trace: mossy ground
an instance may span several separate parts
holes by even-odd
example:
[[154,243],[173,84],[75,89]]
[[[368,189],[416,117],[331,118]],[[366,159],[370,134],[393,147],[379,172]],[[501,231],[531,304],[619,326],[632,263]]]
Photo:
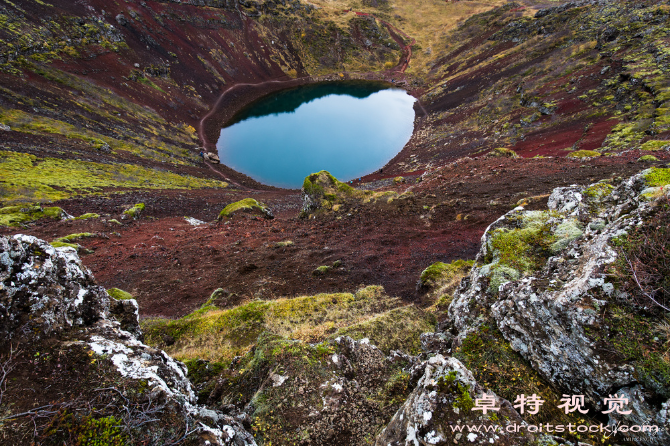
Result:
[[79,251],[80,245],[72,243],[56,241],[50,243],[55,248],[72,248]]
[[334,336],[349,336],[356,340],[368,338],[371,344],[375,345],[387,354],[392,350],[400,350],[413,355],[421,353],[421,347],[419,336],[423,333],[434,331],[436,320],[432,314],[421,310],[414,306],[408,306],[390,310],[373,317],[368,320],[339,329]]
[[489,155],[497,157],[506,157],[516,159],[514,158],[519,158],[519,156],[514,150],[506,148],[494,148],[489,154]]
[[648,184],[655,187],[664,186],[670,184],[670,169],[666,168],[656,168],[654,167],[647,173],[645,178]]
[[452,301],[453,293],[460,282],[469,272],[475,261],[467,261],[459,259],[449,263],[437,262],[431,265],[422,272],[419,279],[418,287],[428,290],[427,298],[421,300],[430,305],[431,311],[444,312]]
[[[229,309],[220,309],[208,303],[200,309],[180,319],[175,320],[147,319],[142,324],[148,344],[162,347],[169,353],[182,360],[199,358],[218,362],[231,360],[252,348],[260,334],[265,331],[289,338],[310,342],[319,342],[347,332],[358,338],[366,337],[376,340],[389,348],[416,351],[418,334],[423,331],[430,331],[434,328],[432,316],[424,313],[413,307],[404,307],[400,299],[387,296],[381,287],[366,287],[354,294],[346,293],[326,294],[268,301],[258,300]],[[390,333],[387,323],[398,329],[403,326],[412,327],[412,330]],[[163,341],[167,335],[174,339],[174,344],[169,346]],[[392,316],[387,312],[396,309]]]
[[605,313],[605,325],[609,329],[599,332],[590,329],[588,332],[603,352],[615,353],[619,361],[634,366],[639,381],[646,387],[651,389],[663,398],[670,398],[670,338],[669,321],[661,317],[641,314],[631,308],[615,305],[611,305]]
[[[249,404],[253,411],[252,431],[256,439],[264,444],[293,444],[309,438],[325,438],[327,430],[333,426],[348,430],[350,435],[360,436],[355,443],[346,442],[340,444],[364,444],[372,440],[404,401],[411,390],[409,374],[402,371],[403,364],[388,364],[375,369],[375,377],[366,376],[361,364],[355,364],[348,373],[365,386],[357,391],[352,391],[334,407],[329,407],[327,400],[337,397],[337,387],[342,372],[332,360],[334,354],[342,354],[337,343],[329,342],[314,344],[292,341],[264,332],[258,340],[258,348],[243,357],[232,372],[222,372],[229,384],[222,392],[221,400],[239,406]],[[315,411],[333,415],[336,419],[325,424],[310,417]],[[283,381],[279,386],[272,385],[267,376],[281,376]]]
[[[664,399],[670,398],[670,319],[667,310],[670,306],[670,243],[670,203],[664,198],[655,203],[651,217],[640,226],[634,228],[627,234],[615,238],[612,242],[618,252],[617,260],[611,265],[608,271],[615,285],[626,297],[615,302],[610,302],[603,312],[604,322],[600,330],[593,328],[587,331],[603,355],[610,355],[613,361],[620,362],[634,366],[640,382]],[[651,175],[659,184],[668,180],[663,173],[652,171]],[[658,169],[667,173],[670,169]]]
[[96,234],[85,232],[87,233],[75,233],[60,237],[54,240],[54,242],[64,242],[68,243],[80,240],[86,238],[94,237],[95,235]]
[[196,178],[129,164],[104,164],[87,161],[67,160],[52,158],[40,158],[29,154],[0,151],[0,199],[8,203],[57,200],[83,194],[100,193],[106,188],[143,189],[182,189],[205,188],[226,188],[227,183],[216,180]]
[[641,150],[650,151],[658,151],[662,150],[667,147],[670,146],[670,141],[664,140],[651,140],[642,144],[640,147]]
[[[169,444],[178,440],[185,431],[185,420],[181,412],[160,406],[149,394],[146,380],[129,379],[120,375],[110,358],[96,355],[82,343],[38,341],[22,344],[20,349],[14,349],[14,366],[3,388],[2,406],[0,412],[4,417],[32,410],[36,411],[40,422],[34,423],[32,418],[25,416],[3,420],[0,424],[0,434],[5,444],[37,444],[47,446],[60,446],[64,444],[76,446],[119,446],[154,443]],[[9,352],[5,350],[0,353],[0,362],[8,365]],[[154,410],[152,418],[142,417],[147,410]],[[33,389],[31,397],[27,398],[25,393],[28,388]],[[49,376],[48,380],[34,379],[43,374]]]
[[60,207],[42,207],[38,205],[24,205],[26,206],[17,205],[0,208],[0,225],[9,226],[18,226],[35,221],[41,218],[45,218],[60,219],[65,215],[63,211]]
[[100,216],[99,214],[95,213],[86,213],[76,217],[75,218],[75,219],[82,220],[99,218]]
[[587,158],[598,157],[602,155],[598,152],[590,150],[578,150],[567,155],[568,157],[579,158]]

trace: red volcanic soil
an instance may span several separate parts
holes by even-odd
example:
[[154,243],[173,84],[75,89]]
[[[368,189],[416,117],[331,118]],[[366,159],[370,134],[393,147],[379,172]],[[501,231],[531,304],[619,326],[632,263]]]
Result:
[[[291,191],[259,191],[253,192],[210,190],[135,192],[65,200],[56,204],[75,216],[88,212],[98,212],[104,217],[92,220],[42,221],[23,230],[4,228],[0,233],[27,233],[49,240],[72,233],[91,232],[98,235],[78,242],[94,253],[81,256],[84,264],[90,268],[101,286],[125,289],[137,296],[141,315],[176,317],[189,313],[205,302],[214,289],[224,288],[237,296],[229,300],[234,304],[252,299],[354,290],[360,285],[381,284],[389,293],[410,301],[421,301],[415,285],[422,270],[434,262],[474,258],[480,246],[480,238],[487,226],[525,197],[540,196],[529,208],[543,208],[553,187],[575,183],[586,184],[605,178],[622,177],[648,167],[632,161],[640,154],[632,152],[629,156],[586,161],[552,158],[538,160],[497,158],[465,159],[423,175],[423,181],[383,187],[391,180],[379,180],[366,184],[381,186],[383,190],[412,191],[414,196],[386,204],[357,204],[343,212],[323,215],[310,220],[297,218],[301,203],[299,194]],[[234,219],[228,222],[217,222],[216,217],[224,206],[245,197],[252,197],[269,205],[277,216],[274,220]],[[110,217],[119,219],[124,209],[138,201],[146,204],[146,212],[139,221],[122,220],[122,225],[106,222]],[[331,265],[338,259],[343,265],[320,277],[311,273],[320,265]],[[200,226],[191,226],[183,216],[193,217],[208,222]],[[293,246],[277,248],[275,243],[292,240]]]
[[545,156],[564,156],[568,154],[568,150],[593,150],[601,147],[603,142],[614,126],[618,124],[619,120],[602,117],[597,120],[587,121],[579,120],[563,122],[548,129],[543,129],[526,134],[524,140],[518,142],[511,148],[524,157],[530,157],[538,155]]

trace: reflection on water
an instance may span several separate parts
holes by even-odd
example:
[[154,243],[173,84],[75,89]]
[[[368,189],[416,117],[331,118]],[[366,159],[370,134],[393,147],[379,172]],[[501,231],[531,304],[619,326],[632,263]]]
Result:
[[311,85],[281,92],[262,99],[238,114],[231,125],[222,129],[217,146],[223,163],[263,183],[281,187],[299,188],[307,174],[326,169],[343,181],[355,178],[379,169],[402,149],[412,135],[414,115],[413,104],[415,99],[402,90],[383,87],[377,83],[334,83]]

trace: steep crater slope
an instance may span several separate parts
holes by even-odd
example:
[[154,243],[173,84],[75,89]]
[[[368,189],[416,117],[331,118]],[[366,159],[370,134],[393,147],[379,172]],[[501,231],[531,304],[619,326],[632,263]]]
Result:
[[[376,21],[339,2],[316,9],[295,2],[269,3],[210,2],[204,5],[150,1],[145,3],[104,6],[95,2],[3,7],[3,117],[11,131],[1,131],[3,152],[0,167],[3,203],[20,203],[2,212],[23,228],[1,228],[3,234],[22,232],[50,240],[86,233],[93,235],[77,240],[85,263],[105,286],[125,289],[138,298],[142,315],[182,316],[202,305],[213,290],[225,286],[237,302],[354,289],[359,285],[378,284],[407,301],[426,298],[424,290],[415,286],[417,276],[432,263],[474,258],[486,227],[502,213],[522,202],[541,209],[553,188],[630,175],[644,165],[662,165],[668,158],[664,120],[666,6],[648,2],[573,3],[538,11],[532,2],[510,4],[435,28],[439,14],[487,11],[494,3],[423,3],[415,11],[438,7],[423,36],[410,3],[367,2],[359,9],[380,18]],[[412,33],[412,60],[403,75],[392,70],[373,75],[396,79],[421,98],[413,141],[382,171],[349,186],[377,192],[376,198],[338,203],[308,219],[298,219],[301,199],[296,192],[268,191],[221,166],[203,165],[196,152],[198,122],[223,90],[243,92],[242,84],[279,85],[265,81],[315,73],[331,80],[355,76],[344,69],[373,70],[406,53],[387,45],[391,30],[379,20]],[[276,219],[214,221],[224,207],[250,197],[270,207]],[[535,157],[552,140],[563,147],[564,128],[586,124],[585,142],[598,130],[599,142],[570,151],[550,149]],[[41,210],[24,203],[50,201],[78,219],[35,219],[50,212],[45,205]],[[129,219],[125,211],[142,202],[144,213]],[[319,65],[318,47],[337,53]],[[227,57],[204,51],[210,38]],[[582,107],[573,115],[563,100]],[[250,99],[242,93],[232,109]],[[290,82],[313,81],[316,77],[299,78]],[[326,275],[312,272],[331,266]],[[343,61],[336,70],[329,60]]]
[[[401,55],[400,48],[386,28],[371,17],[356,17],[340,25],[321,18],[312,5],[296,2],[234,2],[169,2],[113,3],[92,0],[83,2],[56,1],[50,2],[7,3],[0,6],[0,111],[3,157],[11,161],[3,167],[12,174],[14,182],[3,181],[2,201],[48,200],[104,188],[151,188],[153,177],[168,169],[176,174],[263,187],[223,166],[204,170],[197,150],[199,122],[222,93],[234,85],[305,77],[347,70],[368,71],[381,70],[388,61],[394,67]],[[21,175],[21,163],[57,163],[59,159],[73,160],[70,164],[75,170],[125,175],[122,165],[141,166],[150,170],[140,173],[143,181],[126,187],[122,182],[68,181],[54,173],[49,186],[33,185],[28,174]],[[28,160],[23,154],[35,155],[37,159]],[[175,188],[185,187],[174,180]]]
[[667,148],[668,128],[666,115],[669,83],[666,60],[669,6],[653,2],[606,1],[602,2],[575,2],[536,11],[521,3],[513,3],[469,18],[432,50],[433,58],[428,64],[426,82],[416,90],[426,113],[407,149],[389,164],[392,173],[410,170],[422,170],[468,154],[484,153],[499,147],[511,148],[524,157],[545,156],[574,157],[614,156],[630,150],[657,151]]

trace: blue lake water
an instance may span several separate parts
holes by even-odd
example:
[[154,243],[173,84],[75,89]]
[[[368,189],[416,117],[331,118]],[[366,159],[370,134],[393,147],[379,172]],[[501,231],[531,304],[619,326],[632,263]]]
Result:
[[401,150],[411,137],[414,118],[413,104],[415,99],[402,90],[375,83],[350,82],[308,85],[270,95],[242,110],[221,132],[217,145],[221,162],[265,184],[288,188],[300,188],[305,177],[314,172],[326,170],[342,181],[347,181],[375,171],[382,167]]

